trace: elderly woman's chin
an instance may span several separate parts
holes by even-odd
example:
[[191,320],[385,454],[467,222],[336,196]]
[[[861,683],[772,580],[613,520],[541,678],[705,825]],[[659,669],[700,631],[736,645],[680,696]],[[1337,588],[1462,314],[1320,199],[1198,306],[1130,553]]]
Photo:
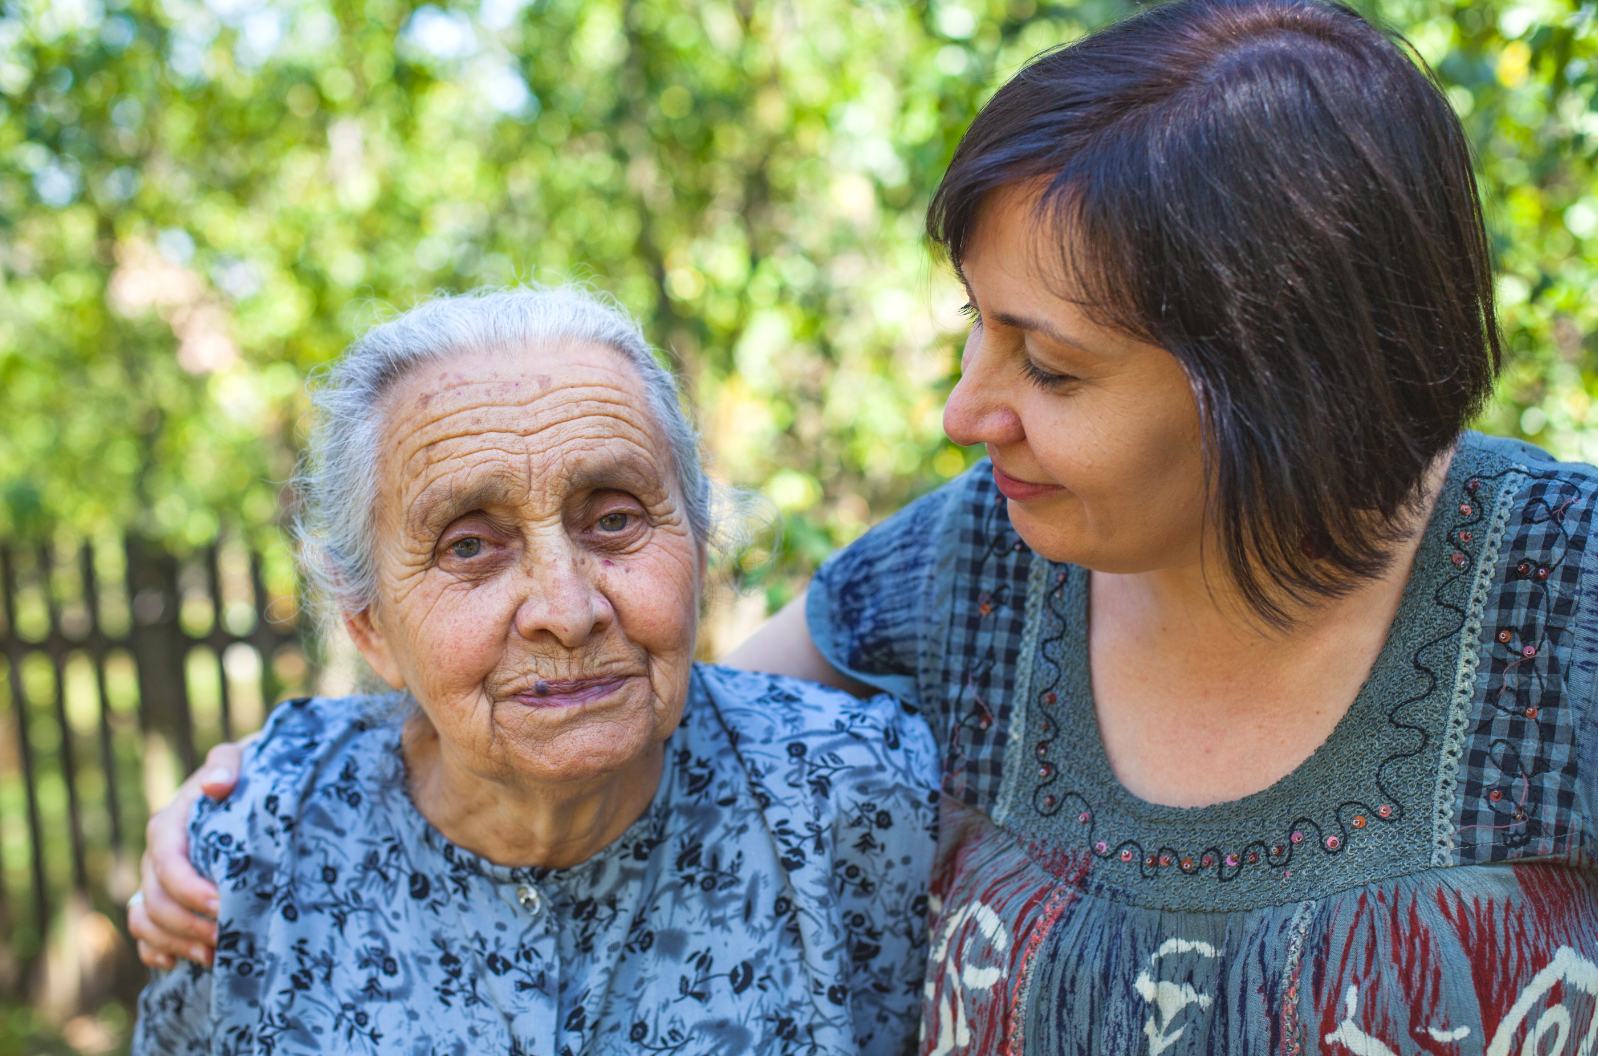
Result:
[[452,728],[445,739],[464,764],[480,776],[509,785],[579,785],[652,763],[652,750],[669,736],[679,723],[688,686],[686,666],[680,679],[670,679],[665,700],[648,674],[567,680],[563,686],[547,679],[527,678],[522,688],[485,690],[475,701],[421,707],[412,718],[407,738],[407,763],[416,770],[424,752],[439,750],[439,731],[430,715]]

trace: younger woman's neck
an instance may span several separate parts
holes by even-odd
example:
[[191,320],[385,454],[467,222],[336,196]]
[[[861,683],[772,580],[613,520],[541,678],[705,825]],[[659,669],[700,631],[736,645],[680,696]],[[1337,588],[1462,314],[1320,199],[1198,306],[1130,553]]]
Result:
[[1238,592],[1216,589],[1199,568],[1174,568],[1135,574],[1093,573],[1090,581],[1089,648],[1094,708],[1106,756],[1117,779],[1137,798],[1170,806],[1196,807],[1235,800],[1267,788],[1301,765],[1329,736],[1353,704],[1380,655],[1398,609],[1426,521],[1446,473],[1447,459],[1427,477],[1424,501],[1412,515],[1385,571],[1342,595],[1293,613],[1295,622],[1278,629],[1253,616]]
[[1141,604],[1157,614],[1166,631],[1239,641],[1265,641],[1289,639],[1301,634],[1314,634],[1317,625],[1346,619],[1351,612],[1365,612],[1376,598],[1377,607],[1396,606],[1395,592],[1401,594],[1454,456],[1452,448],[1439,457],[1427,471],[1418,500],[1401,512],[1387,567],[1379,574],[1354,584],[1351,589],[1334,597],[1308,600],[1283,600],[1280,606],[1289,619],[1285,626],[1275,627],[1257,613],[1233,577],[1221,569],[1213,556],[1221,551],[1214,540],[1205,549],[1206,558],[1194,563],[1114,578],[1143,599]]

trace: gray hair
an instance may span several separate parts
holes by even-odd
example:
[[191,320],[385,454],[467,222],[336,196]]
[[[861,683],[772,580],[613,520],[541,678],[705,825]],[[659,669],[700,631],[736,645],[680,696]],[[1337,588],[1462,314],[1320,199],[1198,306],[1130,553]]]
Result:
[[631,363],[642,379],[650,409],[669,446],[688,523],[701,547],[712,545],[712,486],[703,466],[698,432],[688,418],[673,374],[659,363],[636,321],[613,302],[577,285],[481,290],[429,300],[366,332],[325,372],[310,398],[317,415],[296,479],[298,510],[294,525],[303,571],[315,593],[344,613],[362,612],[376,601],[375,532],[378,446],[384,424],[376,410],[386,395],[417,367],[467,353],[516,350],[559,342],[588,342],[613,348]]

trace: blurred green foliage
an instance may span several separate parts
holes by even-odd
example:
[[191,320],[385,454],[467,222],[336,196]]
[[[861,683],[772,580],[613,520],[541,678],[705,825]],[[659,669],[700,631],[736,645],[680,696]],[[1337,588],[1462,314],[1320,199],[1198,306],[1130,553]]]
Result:
[[95,1012],[74,1017],[63,1024],[51,1023],[48,1018],[26,1004],[0,997],[0,1056],[123,1056],[130,1050],[132,1009],[110,1001]]
[[[922,238],[923,208],[959,135],[989,93],[1030,55],[1128,11],[1116,0],[505,0],[417,5],[396,0],[3,0],[0,21],[0,534],[127,525],[185,544],[210,539],[222,520],[269,532],[295,458],[305,379],[369,322],[436,289],[577,276],[615,294],[691,375],[719,474],[764,489],[787,515],[787,537],[769,599],[778,603],[827,551],[968,463],[941,435],[940,414],[962,336],[955,287]],[[1598,240],[1593,161],[1598,144],[1598,7],[1561,0],[1385,0],[1369,10],[1406,32],[1440,75],[1474,139],[1502,270],[1504,325],[1517,360],[1485,425],[1579,457],[1598,458],[1593,286]]]

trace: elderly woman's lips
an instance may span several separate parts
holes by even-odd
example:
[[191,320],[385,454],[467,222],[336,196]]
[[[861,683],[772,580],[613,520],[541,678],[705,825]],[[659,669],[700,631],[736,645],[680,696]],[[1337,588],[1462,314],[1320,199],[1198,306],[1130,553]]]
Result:
[[564,707],[592,702],[608,696],[627,680],[623,677],[539,681],[529,688],[513,694],[516,700],[533,707]]

